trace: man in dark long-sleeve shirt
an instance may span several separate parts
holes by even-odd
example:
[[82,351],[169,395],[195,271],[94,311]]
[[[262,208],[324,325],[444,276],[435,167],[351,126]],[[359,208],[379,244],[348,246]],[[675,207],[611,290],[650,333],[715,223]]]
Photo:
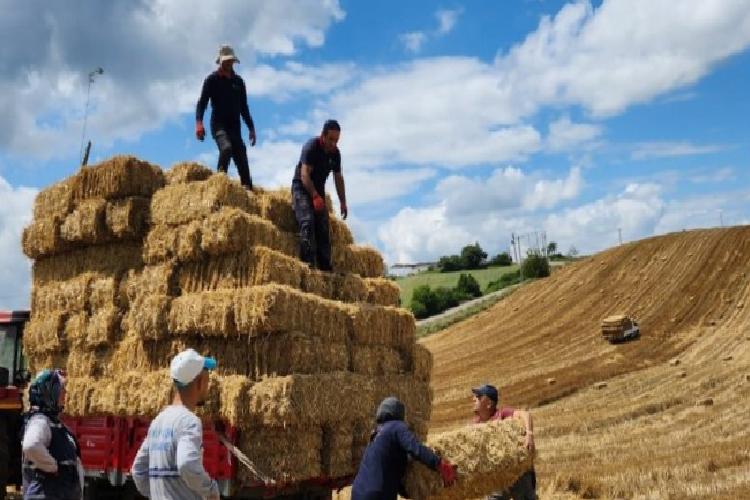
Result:
[[233,71],[233,63],[240,63],[231,47],[225,45],[220,48],[216,61],[220,67],[205,79],[196,108],[196,137],[202,141],[205,137],[203,117],[210,99],[212,107],[210,126],[211,133],[219,149],[218,170],[227,173],[229,162],[233,157],[242,185],[252,190],[252,180],[249,170],[246,147],[241,135],[240,116],[249,130],[249,139],[252,147],[256,142],[256,134],[253,121],[248,108],[246,90],[243,79]]
[[405,410],[403,403],[394,397],[388,397],[380,404],[376,417],[377,427],[365,452],[352,486],[352,500],[395,500],[402,489],[402,483],[409,456],[440,473],[446,486],[455,482],[455,470],[447,460],[439,457],[431,450],[420,443],[404,422]]

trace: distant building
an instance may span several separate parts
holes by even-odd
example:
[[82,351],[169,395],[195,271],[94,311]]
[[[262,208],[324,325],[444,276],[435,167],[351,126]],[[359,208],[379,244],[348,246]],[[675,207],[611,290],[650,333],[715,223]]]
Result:
[[412,264],[406,263],[400,263],[394,264],[389,267],[389,274],[394,276],[401,277],[407,276],[428,270],[431,267],[436,266],[436,262],[421,262]]

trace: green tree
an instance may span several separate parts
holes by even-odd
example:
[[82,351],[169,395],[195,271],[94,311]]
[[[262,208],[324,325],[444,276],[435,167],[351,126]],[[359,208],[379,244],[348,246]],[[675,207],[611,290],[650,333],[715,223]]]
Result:
[[474,244],[465,246],[461,252],[461,259],[463,263],[463,269],[478,269],[484,267],[485,261],[487,257],[487,253],[483,251],[478,242]]
[[508,252],[502,252],[492,258],[488,263],[491,266],[508,266],[512,265],[512,260]]
[[522,274],[525,279],[546,277],[550,275],[550,268],[549,263],[546,257],[537,252],[529,252],[526,259],[523,261],[522,268]]
[[462,273],[459,278],[456,289],[459,293],[471,298],[478,297],[482,295],[481,288],[477,280],[470,274]]
[[455,271],[463,269],[463,262],[460,256],[456,255],[450,255],[448,256],[444,256],[439,259],[437,265],[441,272],[448,272]]
[[550,241],[548,245],[547,246],[547,255],[550,256],[555,254],[557,250],[557,243],[554,241]]

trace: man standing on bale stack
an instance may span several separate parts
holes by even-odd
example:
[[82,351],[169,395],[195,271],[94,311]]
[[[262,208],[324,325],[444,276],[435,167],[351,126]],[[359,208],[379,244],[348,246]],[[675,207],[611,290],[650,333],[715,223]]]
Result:
[[[504,420],[508,418],[518,418],[524,425],[525,431],[525,445],[529,452],[533,453],[535,449],[532,418],[528,411],[499,406],[499,393],[496,387],[486,384],[472,389],[474,400],[474,423],[479,424],[496,420]],[[537,500],[535,471],[533,468],[521,476],[507,491],[493,493],[486,500]]]
[[325,199],[325,184],[330,173],[333,172],[342,218],[346,220],[348,213],[344,180],[341,169],[341,156],[337,146],[341,130],[337,121],[329,120],[325,122],[320,136],[311,139],[304,145],[295,172],[291,190],[295,215],[299,226],[300,238],[300,259],[311,266],[326,271],[331,271],[331,248],[328,215]]
[[233,71],[233,65],[240,62],[230,45],[222,45],[216,60],[220,67],[205,79],[196,108],[196,138],[202,142],[206,136],[202,118],[210,99],[212,107],[210,127],[212,135],[216,142],[219,150],[218,171],[227,173],[230,159],[233,158],[239,174],[242,185],[252,190],[252,181],[248,164],[246,147],[241,135],[241,116],[249,130],[249,138],[251,146],[256,145],[256,134],[253,121],[248,108],[246,90],[243,79]]
[[208,475],[203,466],[202,438],[203,434],[201,421],[193,412],[195,408],[204,404],[208,396],[209,384],[209,371],[216,367],[215,359],[202,356],[191,348],[174,356],[170,366],[175,392],[172,404],[164,409],[151,423],[146,437],[138,451],[132,466],[131,472],[138,491],[146,497],[163,500],[203,499],[220,500],[218,484]]

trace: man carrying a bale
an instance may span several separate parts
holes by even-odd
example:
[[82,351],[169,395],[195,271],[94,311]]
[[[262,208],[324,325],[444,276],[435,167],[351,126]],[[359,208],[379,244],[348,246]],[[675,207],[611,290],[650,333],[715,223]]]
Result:
[[227,45],[222,45],[216,60],[220,67],[208,76],[204,81],[200,97],[196,107],[196,138],[202,142],[206,136],[202,118],[210,99],[212,107],[210,127],[212,135],[216,142],[219,150],[218,171],[227,173],[230,159],[233,158],[239,174],[242,186],[252,190],[252,181],[248,164],[246,146],[241,136],[241,116],[249,130],[249,138],[251,146],[256,145],[256,134],[253,121],[248,108],[246,90],[243,79],[233,71],[233,63],[240,63],[232,48]]
[[324,124],[320,136],[312,138],[304,145],[295,172],[291,187],[294,212],[299,226],[300,238],[300,259],[311,266],[326,271],[331,271],[331,247],[328,216],[325,198],[325,184],[330,173],[333,172],[342,218],[346,219],[348,212],[346,200],[344,180],[341,169],[341,156],[337,146],[341,130],[337,120],[327,120]]
[[444,486],[451,486],[456,481],[456,473],[453,466],[448,460],[440,458],[431,450],[420,443],[404,422],[405,414],[405,405],[395,397],[388,397],[381,402],[376,413],[376,428],[365,451],[352,486],[352,500],[395,500],[403,489],[402,482],[406,469],[408,456],[439,472],[442,477]]
[[203,434],[201,421],[193,412],[196,407],[202,405],[208,397],[209,371],[216,367],[215,359],[202,356],[192,349],[188,349],[174,356],[169,369],[175,386],[175,393],[172,405],[167,407],[151,422],[148,433],[136,455],[131,472],[138,491],[146,497],[171,500],[194,499],[220,500],[218,484],[205,471],[202,461],[202,440]]
[[[533,425],[532,418],[529,412],[525,410],[518,410],[508,407],[499,406],[499,393],[496,387],[486,384],[472,389],[474,406],[474,423],[479,424],[496,420],[504,420],[508,418],[516,418],[522,421],[526,431],[524,444],[529,451],[533,453],[535,447],[533,433]],[[533,468],[521,476],[507,491],[495,493],[489,496],[486,500],[536,500],[536,476]]]

